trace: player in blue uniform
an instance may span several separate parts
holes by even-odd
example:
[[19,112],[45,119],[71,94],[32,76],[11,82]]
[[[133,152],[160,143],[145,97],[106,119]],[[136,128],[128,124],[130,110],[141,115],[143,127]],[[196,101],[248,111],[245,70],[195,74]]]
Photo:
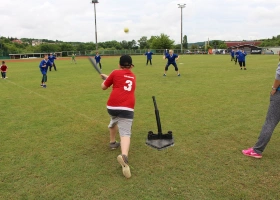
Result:
[[239,48],[237,48],[235,54],[235,65],[237,63],[239,54],[240,52]]
[[56,58],[56,56],[51,53],[50,54],[48,57],[49,62],[50,61],[52,65],[50,66],[49,71],[51,71],[51,68],[54,67],[54,70],[57,71],[56,66],[54,62],[54,61]]
[[47,76],[48,67],[51,67],[52,65],[52,64],[48,59],[48,54],[45,54],[44,57],[44,59],[40,62],[39,67],[41,72],[43,76],[42,75],[41,86],[44,88],[46,88]]
[[173,50],[169,50],[169,54],[164,55],[163,58],[163,59],[167,59],[168,61],[165,67],[165,71],[163,76],[166,76],[166,74],[168,70],[169,65],[173,65],[175,69],[176,73],[177,71],[177,76],[181,76],[180,75],[176,62],[179,58],[179,56],[178,55],[173,53]]
[[150,52],[149,48],[148,51],[144,54],[147,58],[146,66],[147,64],[148,66],[148,63],[149,61],[151,66],[152,64],[152,58],[153,52]]
[[231,53],[231,61],[235,60],[235,56],[234,58],[235,52],[233,48],[230,53]]
[[97,51],[95,56],[96,64],[99,64],[100,69],[102,69],[101,63],[100,60],[101,62],[101,57]]
[[242,65],[244,68],[244,70],[246,70],[245,59],[245,57],[247,54],[244,50],[243,48],[239,53],[238,56],[238,63],[239,61],[240,70],[242,70]]

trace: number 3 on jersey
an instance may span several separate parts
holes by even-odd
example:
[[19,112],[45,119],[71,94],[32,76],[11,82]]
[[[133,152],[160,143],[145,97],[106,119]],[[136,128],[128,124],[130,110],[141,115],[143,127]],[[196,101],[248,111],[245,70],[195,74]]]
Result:
[[133,82],[130,80],[126,80],[126,82],[124,82],[128,85],[126,86],[124,86],[124,90],[129,91],[131,91]]

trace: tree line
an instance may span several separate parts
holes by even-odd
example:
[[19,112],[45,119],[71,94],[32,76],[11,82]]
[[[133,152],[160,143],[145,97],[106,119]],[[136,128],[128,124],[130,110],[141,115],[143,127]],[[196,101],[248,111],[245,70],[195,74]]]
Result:
[[271,39],[267,38],[269,39],[264,39],[260,40],[263,42],[260,44],[260,47],[271,47],[280,46],[280,35],[276,35],[278,36],[273,36]]
[[[21,39],[10,37],[0,37],[0,56],[6,56],[10,54],[31,53],[53,52],[72,51],[91,51],[96,49],[96,44],[92,42],[66,42],[55,40],[40,39],[24,38],[19,38]],[[103,42],[98,42],[98,50],[110,50],[139,49],[166,49],[181,48],[181,44],[175,44],[175,40],[170,39],[169,35],[161,34],[158,36],[152,36],[149,38],[145,36],[141,37],[138,41],[134,40],[128,41],[124,40],[119,42],[115,40]],[[184,42],[183,46],[185,50],[188,47],[187,42],[187,36],[184,36]],[[32,45],[32,41],[40,41],[41,43],[37,45]]]
[[[96,44],[92,42],[65,42],[57,40],[53,40],[43,39],[40,40],[42,43],[38,45],[32,45],[32,41],[39,39],[23,38],[19,39],[22,43],[15,42],[18,38],[8,37],[0,37],[0,56],[6,56],[10,54],[31,53],[53,52],[72,51],[91,51],[96,49]],[[160,34],[159,36],[152,36],[149,38],[146,36],[142,36],[139,40],[135,40],[127,41],[126,40],[120,41],[115,40],[103,42],[98,42],[98,50],[110,50],[139,49],[181,49],[181,44],[175,44],[175,41],[171,39],[168,35],[164,34]],[[213,40],[206,44],[207,45],[205,48],[205,42],[201,42],[189,44],[185,34],[182,41],[182,48],[184,49],[197,50],[201,49],[201,50],[213,48],[224,49],[228,48],[227,47],[223,40]],[[280,46],[280,35],[275,36],[270,39],[262,39],[261,47],[276,46]]]

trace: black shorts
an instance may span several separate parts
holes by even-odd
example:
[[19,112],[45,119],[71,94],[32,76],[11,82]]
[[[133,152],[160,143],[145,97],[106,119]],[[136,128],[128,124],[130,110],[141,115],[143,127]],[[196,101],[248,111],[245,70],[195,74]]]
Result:
[[245,68],[245,61],[238,61],[241,68],[243,65]]
[[129,119],[133,119],[134,117],[134,113],[133,111],[123,110],[117,110],[107,109],[108,113],[112,116],[123,118]]
[[167,63],[165,67],[165,71],[169,71],[168,70],[169,65],[173,65],[175,69],[175,71],[178,71],[178,68],[176,63]]

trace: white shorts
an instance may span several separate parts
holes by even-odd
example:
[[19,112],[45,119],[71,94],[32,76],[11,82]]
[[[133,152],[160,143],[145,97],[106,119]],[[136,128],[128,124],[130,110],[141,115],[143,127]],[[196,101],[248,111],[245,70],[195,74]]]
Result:
[[124,136],[131,137],[131,131],[133,119],[122,118],[115,116],[111,116],[111,120],[109,126],[108,124],[108,128],[111,128],[115,126],[116,125],[118,125],[119,131],[120,136],[122,137]]

